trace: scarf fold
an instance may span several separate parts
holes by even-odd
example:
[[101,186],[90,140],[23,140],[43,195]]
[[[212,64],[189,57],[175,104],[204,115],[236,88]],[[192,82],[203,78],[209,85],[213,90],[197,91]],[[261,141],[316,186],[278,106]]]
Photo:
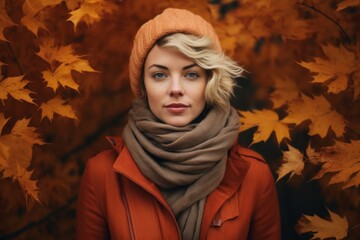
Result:
[[144,99],[134,99],[133,107],[129,114],[129,119],[123,133],[123,138],[133,158],[144,175],[157,185],[167,201],[176,217],[183,239],[187,240],[199,238],[201,222],[206,198],[220,183],[225,173],[227,154],[237,137],[239,124],[239,118],[235,109],[229,106],[225,109],[212,108],[199,123],[191,123],[182,127],[172,126],[161,122],[153,115]]

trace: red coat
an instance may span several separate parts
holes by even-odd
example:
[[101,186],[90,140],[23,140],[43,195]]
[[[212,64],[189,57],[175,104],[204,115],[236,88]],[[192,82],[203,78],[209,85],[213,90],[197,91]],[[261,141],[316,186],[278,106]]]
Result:
[[[89,240],[94,239],[136,239],[140,240],[147,239],[181,239],[175,217],[166,201],[155,184],[143,176],[121,139],[109,138],[115,149],[104,151],[89,160],[82,178],[77,206],[77,239]],[[275,240],[280,239],[280,220],[277,196],[273,178],[267,164],[260,155],[250,150],[235,145],[229,153],[225,176],[220,185],[207,197],[203,217],[200,234],[200,239],[244,239]]]

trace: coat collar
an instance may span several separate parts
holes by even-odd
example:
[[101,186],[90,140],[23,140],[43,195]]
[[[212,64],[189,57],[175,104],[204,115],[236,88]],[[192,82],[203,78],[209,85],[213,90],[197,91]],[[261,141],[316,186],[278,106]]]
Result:
[[[206,229],[210,226],[212,220],[217,212],[227,199],[234,195],[240,186],[250,166],[250,163],[241,157],[241,149],[236,142],[229,153],[225,174],[223,179],[219,186],[207,197],[206,205],[205,206],[201,234],[205,234]],[[169,206],[156,185],[142,174],[141,171],[132,157],[125,144],[121,138],[107,137],[108,140],[119,154],[113,165],[113,170],[121,174],[140,186],[156,198],[170,211],[170,207]]]

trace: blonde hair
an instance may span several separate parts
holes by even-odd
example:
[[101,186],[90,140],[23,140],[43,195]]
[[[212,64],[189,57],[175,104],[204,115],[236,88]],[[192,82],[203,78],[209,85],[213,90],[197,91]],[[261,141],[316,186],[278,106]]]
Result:
[[241,76],[244,70],[242,67],[221,52],[214,50],[214,47],[209,39],[205,37],[199,37],[192,35],[180,33],[175,33],[166,36],[157,41],[156,44],[160,47],[172,48],[177,50],[186,56],[194,60],[197,65],[206,70],[209,74],[205,91],[205,99],[208,104],[222,108],[229,104],[230,97],[233,93],[234,84],[234,79]]

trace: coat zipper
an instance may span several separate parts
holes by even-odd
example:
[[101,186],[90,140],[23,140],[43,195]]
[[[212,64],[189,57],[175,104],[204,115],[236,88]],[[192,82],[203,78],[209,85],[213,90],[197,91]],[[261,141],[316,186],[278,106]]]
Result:
[[[124,191],[122,191],[122,199],[123,199],[126,210],[127,216],[128,221],[132,240],[135,240],[134,235],[133,227],[131,223],[131,219],[130,212],[128,207],[128,203],[126,198],[125,195]],[[155,198],[160,204],[164,206],[161,202],[159,198],[151,193],[151,192],[144,188],[140,185],[138,184],[129,177],[121,172],[114,170],[117,172],[121,175],[127,178],[147,192]],[[175,217],[172,211],[166,207],[165,207],[169,212],[172,217],[177,229],[179,239],[182,240],[182,236],[181,235],[180,230]],[[121,178],[120,180],[122,189],[124,189]]]
[[132,222],[129,208],[127,199],[126,198],[124,189],[121,179],[120,179],[122,190],[122,194],[121,192],[122,199],[124,203],[126,213],[127,217],[127,220],[129,227],[131,238],[131,240],[135,240],[134,232]]

